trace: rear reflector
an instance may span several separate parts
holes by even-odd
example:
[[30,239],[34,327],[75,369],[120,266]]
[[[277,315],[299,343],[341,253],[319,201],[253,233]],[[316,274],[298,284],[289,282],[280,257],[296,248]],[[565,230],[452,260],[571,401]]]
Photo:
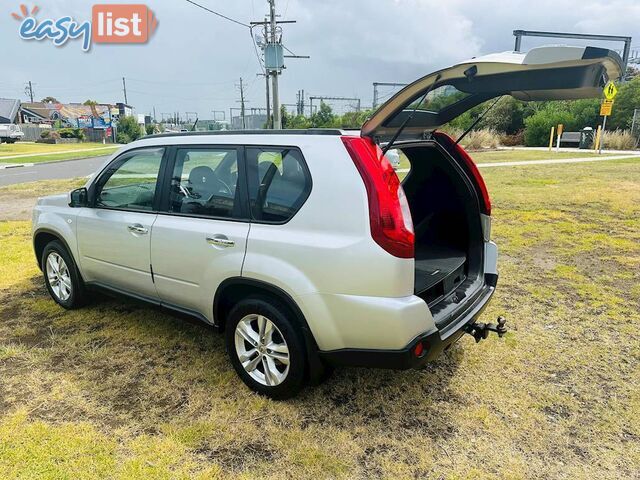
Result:
[[418,342],[414,348],[414,352],[413,352],[415,357],[421,357],[424,351],[424,346],[422,342]]
[[372,237],[385,251],[399,258],[413,258],[415,238],[412,220],[407,199],[403,190],[399,179],[389,161],[383,156],[380,148],[369,138],[350,136],[343,136],[342,140],[364,182],[368,197],[370,225]]
[[436,139],[454,158],[462,160],[464,164],[461,166],[466,167],[474,182],[480,199],[481,212],[487,215],[491,215],[491,203],[487,188],[483,178],[477,166],[468,153],[448,135],[442,132],[434,132],[433,135]]

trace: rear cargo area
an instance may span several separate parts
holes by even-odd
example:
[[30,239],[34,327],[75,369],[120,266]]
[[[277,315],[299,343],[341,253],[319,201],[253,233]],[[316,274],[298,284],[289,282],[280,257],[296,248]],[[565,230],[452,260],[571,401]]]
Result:
[[481,275],[483,256],[483,241],[478,200],[469,179],[448,154],[433,144],[428,144],[402,147],[402,151],[410,161],[411,168],[403,184],[413,219],[416,236],[415,267],[415,294],[421,297],[432,307],[456,291],[464,291],[464,286],[473,284]]

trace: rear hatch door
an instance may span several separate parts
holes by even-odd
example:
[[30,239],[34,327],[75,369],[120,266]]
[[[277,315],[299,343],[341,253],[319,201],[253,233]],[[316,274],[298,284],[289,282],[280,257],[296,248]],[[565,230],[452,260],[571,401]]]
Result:
[[[412,118],[407,124],[398,139],[403,140],[424,138],[425,133],[435,130],[478,104],[497,96],[510,95],[523,101],[550,100],[565,100],[596,97],[601,95],[603,87],[609,80],[617,81],[623,73],[623,64],[619,55],[611,50],[593,47],[555,46],[542,46],[525,53],[513,52],[498,53],[475,58],[425,76],[408,85],[383,104],[362,127],[361,134],[372,138],[378,143],[388,142],[420,102]],[[427,97],[420,101],[427,91]]]

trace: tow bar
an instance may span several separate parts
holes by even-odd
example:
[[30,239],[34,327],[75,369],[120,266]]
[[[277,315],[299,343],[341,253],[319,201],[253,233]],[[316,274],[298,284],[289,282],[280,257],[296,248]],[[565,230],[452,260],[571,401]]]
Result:
[[465,332],[473,336],[477,344],[480,340],[488,338],[490,332],[494,332],[501,338],[507,333],[506,320],[502,315],[497,318],[497,324],[477,322],[472,323],[465,326]]

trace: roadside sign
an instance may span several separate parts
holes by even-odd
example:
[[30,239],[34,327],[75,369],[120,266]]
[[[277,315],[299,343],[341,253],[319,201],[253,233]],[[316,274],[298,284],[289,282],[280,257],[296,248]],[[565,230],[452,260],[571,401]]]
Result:
[[561,136],[563,132],[564,126],[563,124],[558,124],[557,128],[557,132],[558,136]]
[[614,83],[610,80],[605,86],[603,90],[604,95],[607,100],[613,100],[617,94],[618,90]]
[[600,114],[602,116],[610,116],[612,112],[612,108],[614,103],[614,99],[606,100],[607,99],[603,100],[601,105]]

